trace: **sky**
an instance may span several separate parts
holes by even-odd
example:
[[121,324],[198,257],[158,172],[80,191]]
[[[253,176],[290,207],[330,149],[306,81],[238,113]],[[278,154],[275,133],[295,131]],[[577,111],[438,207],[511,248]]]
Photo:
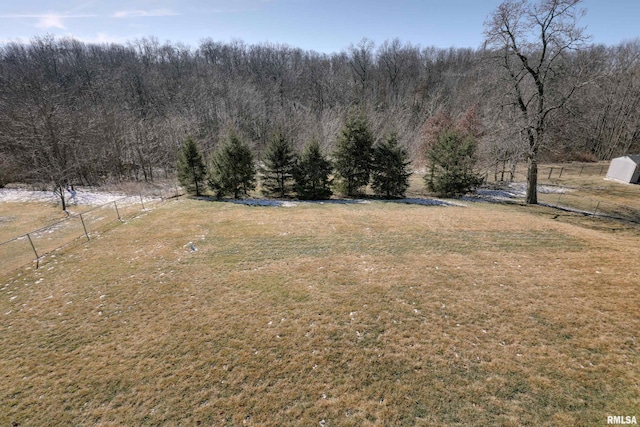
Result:
[[[53,35],[58,38],[72,37],[85,42],[98,43],[125,43],[144,38],[155,37],[162,43],[169,41],[196,48],[205,39],[227,42],[238,39],[248,44],[268,43],[281,44],[324,53],[340,52],[366,38],[378,45],[394,38],[424,47],[480,47],[483,40],[483,22],[503,0],[108,0],[21,0],[0,2],[0,43],[13,42],[29,42],[34,36]],[[640,37],[640,27],[637,23],[640,12],[640,0],[583,0],[582,5],[588,12],[581,22],[594,43],[613,45]]]

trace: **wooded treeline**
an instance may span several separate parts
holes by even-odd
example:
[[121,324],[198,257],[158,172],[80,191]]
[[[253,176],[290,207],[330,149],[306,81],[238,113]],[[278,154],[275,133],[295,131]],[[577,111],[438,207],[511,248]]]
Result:
[[[442,112],[457,119],[471,118],[481,127],[480,154],[487,168],[521,159],[522,135],[510,122],[518,113],[502,101],[508,82],[490,59],[492,53],[482,49],[422,47],[395,39],[377,46],[365,39],[336,54],[323,54],[284,45],[205,41],[196,48],[147,38],[126,44],[91,44],[48,36],[35,38],[28,44],[8,43],[0,46],[0,183],[23,181],[69,182],[93,185],[109,180],[149,180],[174,175],[179,148],[189,134],[207,154],[232,130],[249,142],[258,159],[275,132],[284,132],[298,150],[314,138],[327,154],[331,152],[348,112],[355,106],[365,113],[377,138],[395,132],[401,145],[409,149],[415,167],[424,160],[423,146],[431,124]],[[549,123],[546,157],[553,160],[598,160],[640,149],[640,40],[613,46],[594,45],[574,54],[563,67],[580,70],[583,82],[562,111]],[[554,84],[563,85],[563,73]]]

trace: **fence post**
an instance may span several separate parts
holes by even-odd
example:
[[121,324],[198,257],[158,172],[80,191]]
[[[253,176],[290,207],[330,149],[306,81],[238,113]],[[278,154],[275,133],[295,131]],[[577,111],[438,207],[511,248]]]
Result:
[[564,168],[563,166],[560,171],[558,179],[559,178],[561,178]]
[[141,194],[140,192],[140,199],[142,207],[143,212],[145,209],[144,203],[143,202],[143,198]]
[[36,269],[40,268],[39,267],[39,256],[37,252],[34,244],[31,238],[29,233],[26,234],[26,235],[30,243],[36,257]]
[[89,241],[90,240],[84,220],[82,214],[79,214],[85,234],[85,235]]
[[599,200],[594,211],[593,215],[596,216],[597,214],[597,213],[599,206],[600,202]]
[[584,165],[582,165],[579,173],[579,175],[580,177],[582,173],[584,168]]
[[116,201],[112,202],[114,203],[115,209],[117,214],[118,220],[122,221],[120,216]]
[[559,193],[559,194],[556,204],[556,208],[560,207],[559,206],[560,199],[562,195],[562,193]]
[[552,167],[551,167],[549,172],[548,179],[551,179],[551,176],[554,168]]

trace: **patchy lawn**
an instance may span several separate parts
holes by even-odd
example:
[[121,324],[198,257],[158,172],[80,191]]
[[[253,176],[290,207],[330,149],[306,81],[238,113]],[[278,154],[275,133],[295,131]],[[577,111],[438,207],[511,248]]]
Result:
[[485,425],[605,425],[607,415],[640,415],[640,376],[638,348],[640,281],[638,228],[613,222],[606,227],[591,226],[594,220],[545,208],[508,205],[427,206],[377,202],[354,204],[302,204],[286,207],[268,207],[178,199],[46,259],[43,267],[0,274],[0,374],[0,425],[256,425]]

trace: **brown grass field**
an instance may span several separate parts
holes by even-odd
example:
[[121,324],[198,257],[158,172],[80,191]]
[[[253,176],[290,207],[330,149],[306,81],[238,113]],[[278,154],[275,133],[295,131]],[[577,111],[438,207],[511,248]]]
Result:
[[51,203],[7,202],[2,202],[0,205],[0,243],[25,233],[59,221],[66,217],[65,213],[58,207]]
[[287,207],[254,207],[184,198],[164,203],[89,240],[81,240],[50,257],[36,270],[31,267],[0,272],[0,425],[197,426],[606,426],[608,415],[640,416],[640,356],[638,348],[640,325],[640,229],[637,225],[599,219],[542,207],[480,203],[446,207],[377,202],[353,204],[313,203]]

